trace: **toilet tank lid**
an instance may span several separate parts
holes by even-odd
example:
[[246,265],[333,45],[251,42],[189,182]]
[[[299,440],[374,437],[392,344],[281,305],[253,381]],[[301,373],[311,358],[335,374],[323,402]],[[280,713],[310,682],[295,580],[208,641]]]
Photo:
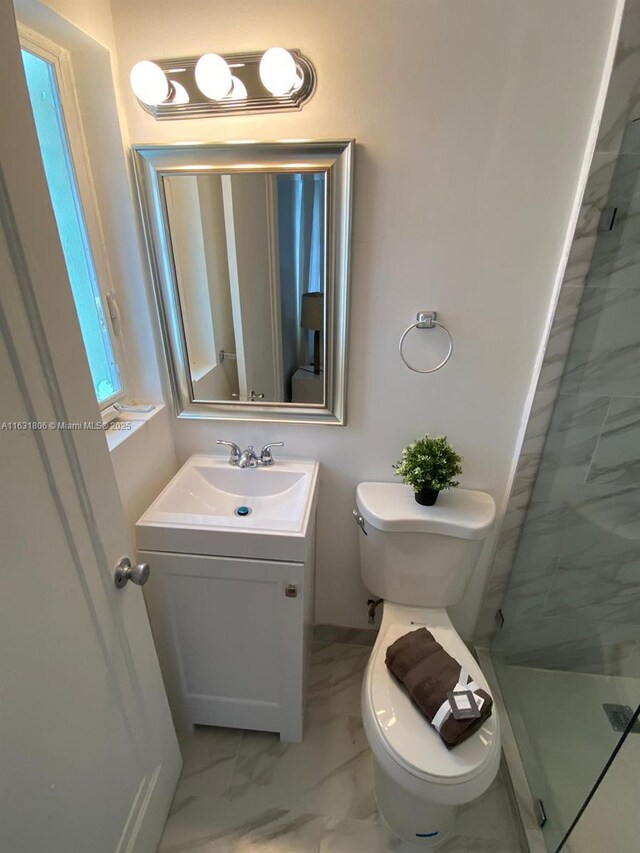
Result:
[[495,518],[495,503],[490,495],[483,492],[457,488],[440,492],[435,506],[422,506],[416,502],[411,487],[398,483],[367,482],[357,485],[357,503],[360,513],[369,524],[381,531],[434,533],[472,540],[486,538]]

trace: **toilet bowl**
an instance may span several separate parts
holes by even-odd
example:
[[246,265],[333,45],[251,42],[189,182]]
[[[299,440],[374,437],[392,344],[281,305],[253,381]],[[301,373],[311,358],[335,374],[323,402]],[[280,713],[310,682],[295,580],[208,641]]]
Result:
[[362,483],[357,490],[357,514],[362,533],[360,537],[361,571],[364,583],[373,594],[384,599],[382,622],[364,677],[361,700],[363,724],[374,758],[374,776],[376,799],[380,813],[396,836],[417,848],[435,848],[443,844],[454,823],[457,806],[478,798],[490,787],[498,771],[501,752],[499,722],[496,709],[476,733],[450,750],[385,666],[386,648],[404,634],[425,626],[449,654],[458,661],[481,688],[491,693],[482,671],[450,621],[446,608],[461,599],[472,575],[478,554],[495,518],[495,506],[490,495],[463,489],[441,494],[434,508],[416,505],[411,490],[399,484]]

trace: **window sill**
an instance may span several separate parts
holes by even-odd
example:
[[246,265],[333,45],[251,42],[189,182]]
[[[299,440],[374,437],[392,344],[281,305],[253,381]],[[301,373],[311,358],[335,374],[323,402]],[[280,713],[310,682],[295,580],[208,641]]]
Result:
[[145,413],[121,413],[113,423],[105,432],[108,449],[110,453],[138,432],[157,415],[165,409],[164,404],[157,404],[151,412]]

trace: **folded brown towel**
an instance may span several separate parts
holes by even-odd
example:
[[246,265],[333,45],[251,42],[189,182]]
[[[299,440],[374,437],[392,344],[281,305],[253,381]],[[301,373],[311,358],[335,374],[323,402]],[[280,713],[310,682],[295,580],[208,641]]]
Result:
[[[460,679],[462,666],[447,653],[426,628],[422,627],[404,635],[387,648],[386,664],[391,673],[405,686],[412,700],[431,724],[445,702],[449,709],[447,694],[454,690]],[[440,736],[447,747],[451,748],[464,741],[477,731],[491,714],[493,702],[491,696],[479,686],[473,693],[484,700],[479,717],[455,719],[452,713],[441,712],[436,723],[444,719],[439,728]],[[470,677],[465,677],[464,682],[470,681]]]

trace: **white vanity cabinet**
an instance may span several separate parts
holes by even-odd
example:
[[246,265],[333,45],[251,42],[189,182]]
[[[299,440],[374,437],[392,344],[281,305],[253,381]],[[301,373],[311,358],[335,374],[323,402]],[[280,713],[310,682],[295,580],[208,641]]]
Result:
[[212,455],[193,455],[135,525],[139,558],[151,566],[150,580],[144,588],[151,624],[175,724],[180,729],[198,724],[278,732],[284,742],[302,741],[306,676],[310,654],[314,604],[315,528],[318,482],[318,462],[279,460],[273,465],[246,471],[229,465],[227,459]]
[[176,724],[183,728],[201,724],[279,732],[283,741],[298,742],[302,740],[304,707],[304,681],[312,627],[313,573],[311,564],[153,552],[141,552],[141,558],[152,566],[153,580],[145,589],[155,639]]

